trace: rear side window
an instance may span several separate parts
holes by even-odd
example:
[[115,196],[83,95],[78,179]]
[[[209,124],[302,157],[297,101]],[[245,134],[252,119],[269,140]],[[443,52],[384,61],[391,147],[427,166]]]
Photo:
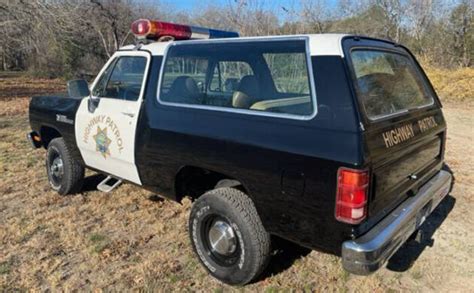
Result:
[[168,94],[170,90],[176,90],[177,85],[179,85],[180,81],[184,79],[184,77],[188,77],[194,81],[197,86],[198,91],[201,92],[203,91],[203,87],[205,80],[208,67],[208,59],[199,57],[182,57],[170,58],[166,64],[165,71],[167,74],[163,76],[161,89],[164,94]]
[[413,62],[406,56],[396,53],[386,51],[366,50],[360,50],[358,49],[351,52],[352,64],[356,79],[358,96],[362,103],[368,118],[375,119],[417,108],[429,105],[433,103],[433,98],[427,89],[425,84]]
[[295,53],[291,54],[281,53],[269,53],[264,55],[265,60],[269,66],[270,71],[277,90],[279,93],[297,93],[305,95],[310,95],[310,90],[307,80],[306,65],[306,57],[304,53]]
[[306,41],[299,39],[291,40],[264,40],[243,42],[243,41],[176,43],[169,48],[165,60],[159,90],[159,101],[193,107],[211,107],[216,110],[227,109],[252,111],[256,113],[271,113],[287,115],[309,116],[313,114],[315,107],[309,72],[310,65],[306,52]]
[[209,89],[210,91],[219,92],[227,92],[231,93],[236,90],[239,82],[243,76],[250,75],[254,75],[254,74],[249,64],[245,62],[225,61],[219,61],[214,68],[214,72],[211,81]]

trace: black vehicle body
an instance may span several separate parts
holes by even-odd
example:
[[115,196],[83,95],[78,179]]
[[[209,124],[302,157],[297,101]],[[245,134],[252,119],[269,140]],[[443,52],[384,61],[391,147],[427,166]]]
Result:
[[[308,247],[340,255],[342,242],[362,236],[410,197],[416,194],[420,188],[440,171],[443,163],[446,135],[446,124],[442,115],[440,102],[421,68],[422,79],[429,87],[434,103],[429,106],[374,121],[367,118],[357,97],[353,73],[350,64],[350,51],[362,47],[393,51],[408,57],[418,64],[406,48],[390,42],[360,37],[348,37],[343,40],[344,59],[339,56],[312,56],[311,60],[317,98],[318,114],[310,120],[288,119],[163,105],[155,99],[163,57],[153,55],[148,76],[135,139],[135,159],[143,187],[177,201],[193,192],[193,187],[179,179],[191,174],[217,183],[221,179],[228,179],[239,184],[252,199],[265,228],[270,233]],[[80,99],[51,97],[34,97],[30,106],[30,122],[33,131],[40,135],[44,144],[55,135],[63,136],[77,158],[83,161],[76,145],[73,125],[56,121],[58,114],[74,120]],[[370,184],[367,219],[356,226],[340,222],[334,216],[337,175],[340,167],[370,170]],[[409,123],[414,129],[413,137],[389,147],[385,143],[383,134]],[[436,123],[427,130],[420,128],[420,121],[428,117]],[[207,190],[194,191],[199,193]]]
[[[32,132],[29,136],[36,135],[40,135],[42,143],[37,145],[40,146],[47,147],[50,141],[56,137],[63,137],[68,146],[72,152],[75,158],[81,162],[83,161],[77,146],[75,135],[74,124],[73,120],[82,98],[71,97],[64,93],[60,94],[43,96],[37,96],[32,98],[29,107],[29,119],[32,130]],[[58,122],[62,118],[70,119],[65,123]]]

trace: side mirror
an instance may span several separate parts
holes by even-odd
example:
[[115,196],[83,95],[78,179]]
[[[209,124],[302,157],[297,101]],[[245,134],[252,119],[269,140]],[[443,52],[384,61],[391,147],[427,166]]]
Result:
[[90,95],[90,91],[88,85],[88,84],[85,80],[81,79],[79,80],[72,80],[67,82],[67,87],[68,93],[70,97],[85,97]]
[[96,108],[98,107],[100,100],[101,99],[96,97],[90,96],[87,100],[88,106],[88,110],[90,113],[94,113]]

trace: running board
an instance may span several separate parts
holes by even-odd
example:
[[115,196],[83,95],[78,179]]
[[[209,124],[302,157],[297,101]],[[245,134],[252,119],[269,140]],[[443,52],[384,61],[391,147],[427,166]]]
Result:
[[97,189],[100,191],[107,193],[111,191],[121,184],[122,182],[122,180],[115,178],[111,176],[108,176],[101,182],[97,185]]

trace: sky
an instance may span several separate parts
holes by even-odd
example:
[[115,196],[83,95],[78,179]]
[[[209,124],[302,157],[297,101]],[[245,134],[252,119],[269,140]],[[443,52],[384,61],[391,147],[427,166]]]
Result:
[[[199,11],[200,8],[205,9],[208,5],[219,6],[225,6],[231,3],[235,4],[236,0],[141,0],[145,2],[156,2],[177,10],[180,11],[190,12]],[[302,0],[247,0],[249,3],[258,2],[259,4],[258,8],[269,11],[272,11],[280,20],[285,17],[286,12],[281,8],[284,7],[290,10],[296,11],[300,8]],[[441,0],[447,7],[451,7],[463,0]],[[340,0],[321,0],[321,2],[332,6],[331,8],[335,8]],[[468,0],[473,2],[474,0]]]
[[[191,9],[202,4],[203,3],[209,3],[219,5],[226,5],[231,2],[235,2],[232,0],[204,0],[206,1],[200,0],[162,0],[162,2],[166,2],[169,4],[173,4],[179,8],[182,9]],[[262,1],[265,8],[268,8],[275,5],[276,4],[285,4],[293,1],[289,1],[279,0],[270,1],[266,0],[268,1]]]
[[[161,2],[165,2],[175,5],[177,8],[185,10],[186,9],[192,9],[197,6],[202,5],[203,2],[219,5],[226,5],[230,2],[235,2],[231,0],[212,0],[208,1],[196,0],[183,0],[165,1],[167,0]],[[268,1],[262,1],[263,3],[263,8],[268,8],[268,9],[272,8],[277,5],[279,6],[291,4],[291,1],[295,3],[299,1],[277,0],[270,1],[266,0]]]
[[[200,7],[204,8],[209,5],[218,6],[224,6],[230,3],[235,3],[235,0],[159,0],[160,3],[174,7],[179,10],[186,11],[199,9]],[[282,8],[283,7],[291,9],[291,8],[296,9],[299,7],[300,0],[259,0],[259,8],[272,11],[278,16],[282,16],[284,12]],[[328,2],[336,3],[336,0],[328,0]]]

